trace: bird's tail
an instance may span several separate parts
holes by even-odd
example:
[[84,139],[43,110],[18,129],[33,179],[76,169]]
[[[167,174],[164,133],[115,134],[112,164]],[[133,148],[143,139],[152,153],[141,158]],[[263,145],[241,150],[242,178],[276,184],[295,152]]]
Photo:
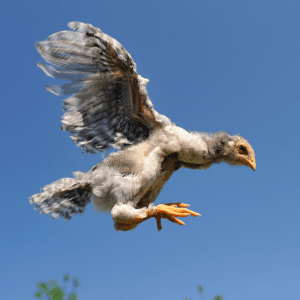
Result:
[[90,181],[86,177],[84,173],[78,172],[74,172],[73,174],[75,178],[64,178],[56,181],[44,187],[41,192],[30,197],[30,204],[36,204],[35,209],[40,210],[42,214],[51,214],[51,219],[56,219],[62,217],[66,220],[70,219],[76,214],[83,214],[84,210],[87,205],[91,200],[91,196],[92,186]]

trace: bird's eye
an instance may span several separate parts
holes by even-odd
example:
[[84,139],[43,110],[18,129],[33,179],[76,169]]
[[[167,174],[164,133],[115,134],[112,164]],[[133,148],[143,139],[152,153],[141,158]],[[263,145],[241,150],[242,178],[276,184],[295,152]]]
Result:
[[241,145],[241,146],[238,147],[239,153],[242,154],[248,154],[248,152],[246,148],[246,147]]

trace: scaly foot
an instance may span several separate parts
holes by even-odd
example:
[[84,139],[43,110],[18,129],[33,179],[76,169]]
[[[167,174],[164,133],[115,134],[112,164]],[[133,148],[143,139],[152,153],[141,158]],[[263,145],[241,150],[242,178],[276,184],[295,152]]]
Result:
[[137,225],[150,218],[155,217],[157,222],[157,227],[159,231],[162,229],[161,218],[165,218],[172,222],[176,223],[180,225],[185,225],[184,222],[175,217],[186,217],[189,215],[196,217],[200,214],[185,208],[191,205],[177,202],[179,203],[173,203],[161,204],[155,207],[151,208],[146,211],[147,217],[142,217],[138,216],[132,219],[128,220],[123,220],[118,222],[118,226],[119,230],[127,231],[128,230],[133,230]]
[[191,215],[195,217],[199,215],[201,215],[200,214],[185,208],[189,206],[188,204],[178,203],[169,203],[167,204],[162,204],[158,205],[154,211],[149,211],[148,213],[148,217],[155,217],[157,222],[157,227],[159,231],[162,229],[161,220],[161,218],[165,218],[172,222],[176,223],[180,225],[184,225],[186,224],[182,221],[176,218],[177,217],[186,217],[189,215]]

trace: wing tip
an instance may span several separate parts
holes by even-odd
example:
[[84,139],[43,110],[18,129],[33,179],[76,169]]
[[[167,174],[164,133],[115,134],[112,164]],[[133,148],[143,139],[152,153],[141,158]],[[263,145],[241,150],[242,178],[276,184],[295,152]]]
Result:
[[85,24],[77,21],[72,21],[67,24],[69,28],[75,30],[75,31],[79,28],[79,24]]
[[55,95],[59,96],[62,95],[61,87],[58,85],[46,85],[45,87],[46,91],[50,92]]
[[98,28],[97,28],[90,24],[81,22],[79,21],[73,21],[68,23],[68,27],[73,30],[78,32],[85,33],[89,33],[94,34],[98,32],[102,33],[102,31]]

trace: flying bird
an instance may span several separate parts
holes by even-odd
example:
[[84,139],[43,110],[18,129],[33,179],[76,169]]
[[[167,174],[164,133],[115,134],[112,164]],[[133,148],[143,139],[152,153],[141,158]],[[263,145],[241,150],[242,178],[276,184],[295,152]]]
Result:
[[70,82],[57,86],[46,86],[46,90],[56,95],[72,95],[63,101],[64,112],[61,129],[71,133],[70,138],[87,153],[96,153],[107,150],[113,147],[120,150],[109,155],[100,163],[87,172],[73,172],[74,178],[63,178],[44,187],[41,192],[30,197],[30,203],[35,204],[35,208],[45,214],[51,214],[53,220],[62,217],[67,221],[77,214],[82,214],[91,201],[98,212],[111,212],[115,229],[125,231],[135,229],[138,224],[152,217],[156,218],[158,231],[162,229],[161,217],[180,225],[185,225],[178,217],[196,216],[200,214],[186,208],[190,205],[178,202],[154,205],[155,200],[172,174],[181,168],[198,169],[208,169],[212,164],[224,162],[233,165],[247,166],[256,170],[255,155],[253,149],[246,139],[239,135],[230,135],[226,132],[218,132],[213,134],[194,132],[188,132],[172,123],[169,118],[156,112],[147,94],[146,86],[149,80],[138,75],[135,63],[130,55],[119,42],[92,25],[79,22],[69,22],[68,27],[75,31],[61,31],[50,36],[45,40],[36,44],[37,50],[48,64],[39,61],[38,65],[47,76],[68,80]]

